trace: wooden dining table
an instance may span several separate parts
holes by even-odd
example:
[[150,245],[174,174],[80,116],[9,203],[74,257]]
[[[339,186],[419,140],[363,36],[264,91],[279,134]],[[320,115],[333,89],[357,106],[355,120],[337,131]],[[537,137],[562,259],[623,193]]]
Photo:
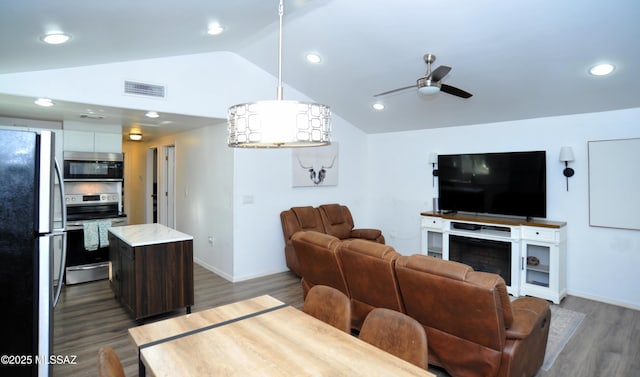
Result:
[[298,377],[303,376],[368,376],[424,376],[435,377],[431,373],[362,341],[270,296],[266,295],[129,329],[130,337],[139,349],[140,367],[140,376],[151,375],[157,377],[172,376],[235,376],[239,377],[266,376]]

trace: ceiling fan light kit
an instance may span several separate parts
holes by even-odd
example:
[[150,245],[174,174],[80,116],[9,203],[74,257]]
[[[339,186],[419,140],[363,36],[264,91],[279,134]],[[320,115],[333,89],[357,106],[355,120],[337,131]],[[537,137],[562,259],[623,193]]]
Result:
[[433,82],[433,80],[423,78],[419,78],[417,82],[418,92],[423,95],[432,95],[438,93],[440,90],[440,84],[436,82]]
[[280,0],[278,9],[279,17],[278,83],[276,100],[264,101],[234,105],[228,109],[228,146],[232,147],[253,148],[312,147],[330,144],[330,110],[328,106],[320,104],[294,101],[284,101],[282,94],[282,34],[283,0]]

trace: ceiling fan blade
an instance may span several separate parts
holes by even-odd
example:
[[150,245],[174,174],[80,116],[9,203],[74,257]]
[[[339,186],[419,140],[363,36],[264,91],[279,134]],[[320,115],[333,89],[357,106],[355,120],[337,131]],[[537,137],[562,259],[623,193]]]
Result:
[[377,97],[393,93],[397,92],[411,88],[417,87],[417,83],[413,85],[404,87],[380,93],[373,96],[373,97]]
[[431,75],[426,76],[426,78],[430,78],[433,81],[438,82],[444,78],[449,72],[451,69],[451,67],[445,66],[440,66],[431,72]]
[[460,97],[464,98],[468,98],[472,96],[472,94],[461,89],[445,84],[441,84],[441,91],[450,94]]

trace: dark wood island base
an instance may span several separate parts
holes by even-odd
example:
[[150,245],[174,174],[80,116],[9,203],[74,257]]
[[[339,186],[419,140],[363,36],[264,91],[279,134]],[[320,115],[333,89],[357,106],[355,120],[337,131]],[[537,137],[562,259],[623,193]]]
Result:
[[136,320],[184,308],[189,314],[194,303],[193,248],[193,237],[159,224],[144,224],[110,228],[109,235],[111,265],[109,274],[110,286],[116,298],[132,315]]

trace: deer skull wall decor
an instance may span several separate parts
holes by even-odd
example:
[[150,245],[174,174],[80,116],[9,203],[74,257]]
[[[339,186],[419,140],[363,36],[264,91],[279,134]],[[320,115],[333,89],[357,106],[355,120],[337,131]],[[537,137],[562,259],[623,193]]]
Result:
[[294,187],[307,186],[324,186],[337,185],[337,146],[335,143],[329,146],[303,149],[294,149],[292,161],[293,172],[292,181]]
[[317,166],[311,165],[306,166],[300,160],[298,156],[299,165],[304,169],[308,170],[310,176],[310,180],[316,185],[321,184],[324,180],[326,176],[326,169],[331,169],[335,163],[336,155],[333,159],[330,165],[326,166],[322,165],[321,164],[319,170]]

